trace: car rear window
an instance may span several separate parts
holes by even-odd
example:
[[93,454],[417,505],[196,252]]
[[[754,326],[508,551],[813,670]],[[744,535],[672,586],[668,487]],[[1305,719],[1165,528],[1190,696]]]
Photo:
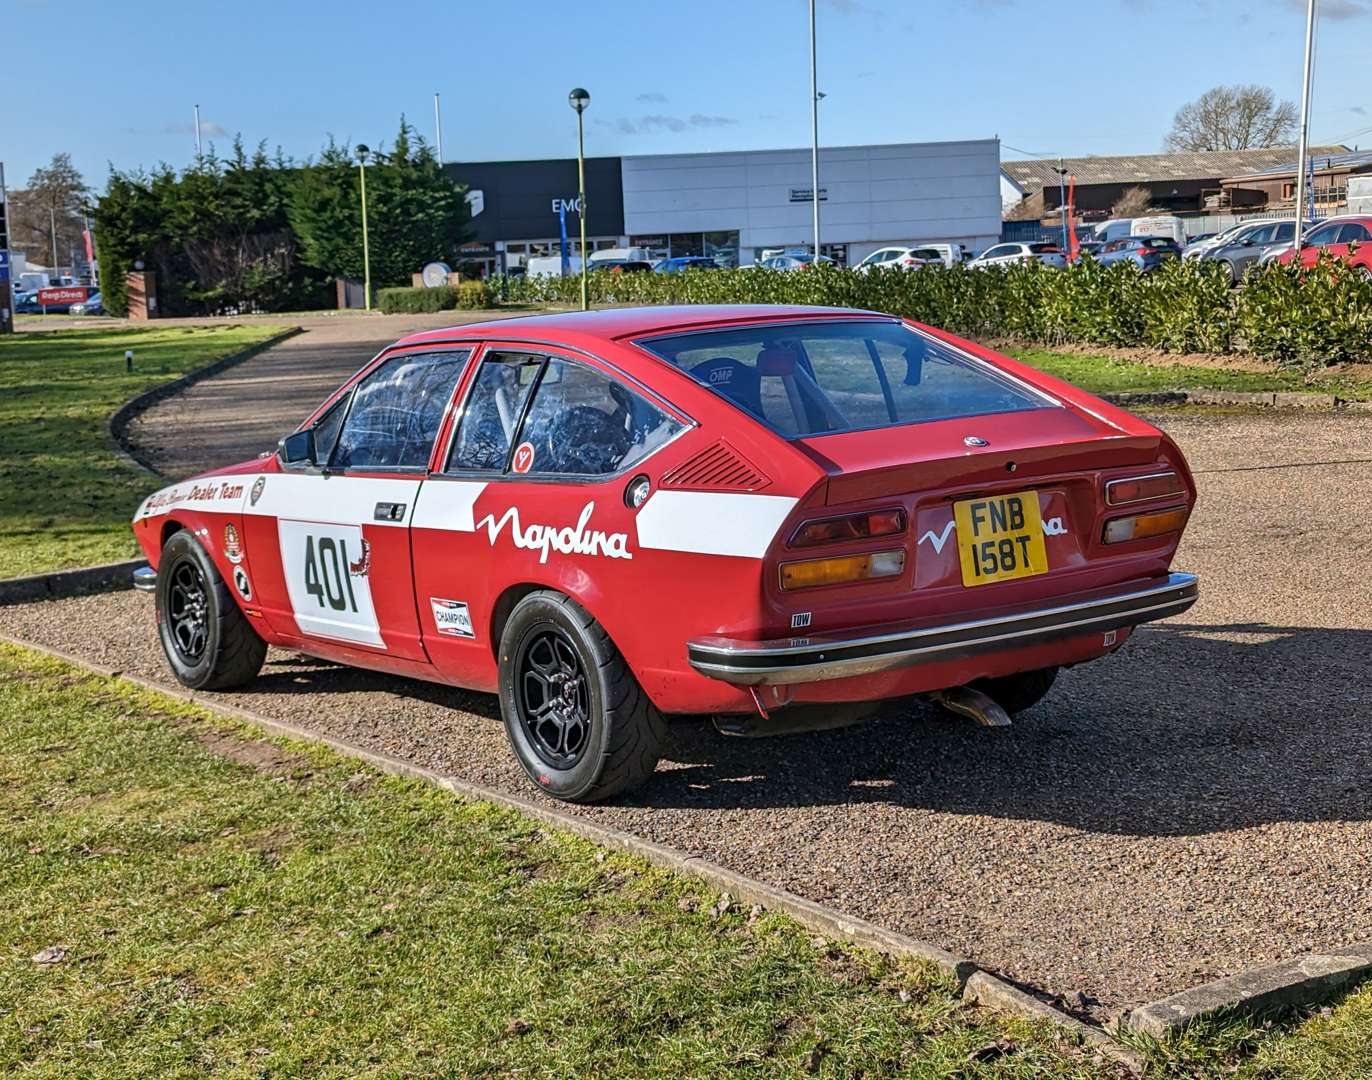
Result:
[[1029,245],[1031,252],[1038,254],[1047,253],[1055,253],[1059,251],[1059,247],[1055,244],[1051,243],[1033,243]]
[[801,437],[1049,407],[1053,403],[984,362],[896,321],[845,320],[808,323],[785,322],[758,324],[726,330],[699,331],[639,340],[640,346],[691,375],[702,384],[784,436]]

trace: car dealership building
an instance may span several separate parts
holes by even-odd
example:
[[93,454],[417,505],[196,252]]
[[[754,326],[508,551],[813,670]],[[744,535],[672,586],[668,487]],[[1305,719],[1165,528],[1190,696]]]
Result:
[[[811,161],[809,149],[589,158],[586,162],[588,248],[643,247],[655,257],[706,255],[727,264],[752,265],[765,251],[808,247],[812,237]],[[998,240],[1001,226],[999,141],[985,140],[821,148],[819,194],[823,253],[851,266],[881,246],[944,241],[978,251]],[[448,174],[468,188],[473,238],[462,254],[490,274],[520,267],[531,256],[558,254],[563,222],[572,254],[578,251],[577,167],[575,158],[501,162],[447,163]]]

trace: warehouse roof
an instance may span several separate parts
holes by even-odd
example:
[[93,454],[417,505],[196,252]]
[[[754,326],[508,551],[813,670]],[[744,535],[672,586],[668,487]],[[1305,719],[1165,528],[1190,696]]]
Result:
[[[1097,156],[1063,159],[1062,164],[1078,185],[1151,183],[1180,180],[1217,179],[1274,170],[1286,164],[1293,172],[1294,147],[1141,155]],[[1059,159],[1002,160],[1002,171],[1027,194],[1058,184]],[[1310,148],[1311,155],[1327,156],[1346,152],[1341,145]]]

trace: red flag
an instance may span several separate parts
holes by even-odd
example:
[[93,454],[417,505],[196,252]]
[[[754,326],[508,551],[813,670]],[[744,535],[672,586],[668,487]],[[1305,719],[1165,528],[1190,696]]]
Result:
[[86,228],[83,232],[86,259],[88,263],[92,263],[94,259],[93,244],[90,230]]
[[1079,242],[1075,230],[1073,218],[1073,211],[1075,180],[1075,176],[1068,176],[1067,202],[1063,212],[1067,214],[1067,221],[1069,240],[1068,262],[1075,262],[1079,257]]

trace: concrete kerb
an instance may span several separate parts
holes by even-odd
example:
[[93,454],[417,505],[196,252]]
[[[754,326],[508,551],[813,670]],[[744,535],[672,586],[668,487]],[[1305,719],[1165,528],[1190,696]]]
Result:
[[321,745],[384,772],[425,782],[466,799],[502,806],[605,847],[642,858],[654,865],[701,880],[737,901],[788,915],[806,929],[892,956],[930,963],[954,979],[965,1001],[1034,1021],[1051,1023],[1073,1041],[1093,1048],[1138,1074],[1147,1062],[1143,1054],[1114,1040],[1108,1033],[1077,1020],[977,966],[973,961],[742,875],[700,857],[590,821],[560,809],[443,774],[398,757],[371,750],[234,705],[105,666],[67,652],[0,633],[0,641],[47,655],[100,675],[181,700],[229,718],[249,724],[269,734]]
[[1317,1004],[1372,976],[1372,942],[1279,962],[1194,987],[1127,1012],[1120,1020],[1120,1028],[1165,1040],[1198,1021],[1230,1015],[1261,1017],[1299,1007]]
[[148,563],[143,558],[95,566],[0,580],[0,606],[11,604],[114,591],[132,588],[132,572]]
[[1121,407],[1173,405],[1220,406],[1250,406],[1268,408],[1303,408],[1363,410],[1372,408],[1372,403],[1348,401],[1329,393],[1305,392],[1246,392],[1211,390],[1173,390],[1169,391],[1130,391],[1099,394],[1103,399]]
[[139,456],[127,432],[135,418],[151,406],[206,378],[219,374],[302,332],[302,328],[297,326],[288,328],[260,342],[189,372],[175,379],[157,386],[125,402],[110,418],[109,429],[117,453],[133,465],[155,476],[162,476],[161,472]]

